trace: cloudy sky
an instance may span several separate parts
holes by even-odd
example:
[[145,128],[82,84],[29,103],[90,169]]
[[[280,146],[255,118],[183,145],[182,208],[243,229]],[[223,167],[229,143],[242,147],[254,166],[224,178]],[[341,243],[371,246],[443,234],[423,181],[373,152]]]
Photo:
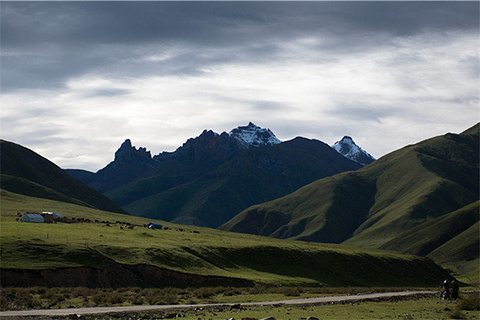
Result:
[[251,121],[262,127],[269,127],[282,141],[301,136],[322,140],[330,145],[348,134],[376,158],[408,144],[448,132],[461,132],[479,121],[479,2],[471,2],[148,2],[9,2],[1,1],[1,138],[18,143],[34,150],[64,168],[79,168],[96,171],[112,161],[114,152],[127,137],[136,147],[144,146],[154,154],[174,150],[189,138],[197,136],[206,128],[220,133]]

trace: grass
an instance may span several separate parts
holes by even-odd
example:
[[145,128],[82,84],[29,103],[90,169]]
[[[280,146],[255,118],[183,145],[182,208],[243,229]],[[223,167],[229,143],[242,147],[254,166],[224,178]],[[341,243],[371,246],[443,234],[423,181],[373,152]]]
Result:
[[[2,191],[1,224],[1,247],[2,251],[1,268],[34,269],[87,266],[98,268],[102,267],[102,256],[124,264],[145,264],[187,273],[248,279],[259,283],[280,285],[341,286],[421,286],[436,285],[446,274],[427,259],[379,250],[370,250],[330,244],[323,244],[274,239],[250,235],[224,232],[207,228],[182,226],[161,222],[170,230],[150,230],[142,226],[152,220],[142,218],[111,213],[71,204],[29,197]],[[46,224],[24,223],[16,221],[16,213],[28,211],[57,211],[68,217],[84,218],[110,222],[110,227],[103,223]],[[119,229],[125,223],[141,225],[132,229]]]
[[[258,319],[273,317],[278,320],[297,319],[306,319],[311,316],[320,319],[451,319],[478,319],[480,315],[478,307],[478,292],[468,295],[463,295],[459,301],[440,301],[437,296],[404,298],[400,299],[396,298],[386,300],[317,305],[295,306],[282,305],[270,306],[240,307],[222,307],[186,309],[173,309],[161,311],[126,312],[95,315],[83,315],[81,319],[126,319],[130,318],[149,319],[161,319],[168,315],[172,317],[181,317],[186,320],[210,319],[217,320],[233,318],[238,319]],[[102,300],[94,293],[80,289],[74,294],[65,293],[70,302],[80,305],[95,305],[95,300]],[[63,294],[60,288],[60,293],[54,293],[34,291],[18,295],[31,294],[30,302],[37,306],[44,302],[41,297],[51,295],[53,300],[63,300],[57,296]],[[122,297],[141,295],[145,289],[138,288],[120,293]],[[163,297],[172,294],[177,294],[182,292],[173,290],[168,293],[156,293]],[[115,293],[106,290],[99,293],[105,294],[114,300]],[[58,301],[63,304],[66,301]],[[67,319],[72,317],[63,317]]]
[[[383,248],[418,255],[426,255],[443,245],[471,227],[479,220],[479,212],[480,200],[451,213],[443,215],[437,218],[424,223],[414,228],[409,230],[393,240],[381,247]],[[461,240],[455,244],[456,252],[464,251],[459,249],[465,246]],[[443,260],[448,260],[452,261],[452,252],[447,253],[448,258]],[[464,260],[468,257],[460,257],[459,255],[458,260]],[[478,243],[478,238],[471,237]]]
[[407,288],[384,288],[346,287],[332,288],[312,287],[308,288],[302,287],[277,287],[255,286],[253,287],[211,287],[189,288],[146,288],[134,287],[113,289],[109,288],[100,288],[96,289],[83,287],[68,288],[56,287],[51,288],[41,287],[28,287],[24,288],[12,287],[4,287],[0,293],[0,310],[54,309],[90,307],[145,305],[172,304],[192,304],[219,303],[234,304],[239,303],[269,301],[337,295],[351,295],[390,291],[402,291]]

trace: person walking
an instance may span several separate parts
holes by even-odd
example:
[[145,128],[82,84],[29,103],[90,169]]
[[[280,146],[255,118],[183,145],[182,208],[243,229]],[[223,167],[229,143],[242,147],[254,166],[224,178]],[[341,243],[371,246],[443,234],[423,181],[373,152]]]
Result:
[[441,286],[440,285],[441,293],[441,299],[444,300],[450,299],[450,289],[448,280],[445,280]]
[[455,300],[459,298],[459,288],[458,283],[454,280],[452,280],[451,287],[451,298]]

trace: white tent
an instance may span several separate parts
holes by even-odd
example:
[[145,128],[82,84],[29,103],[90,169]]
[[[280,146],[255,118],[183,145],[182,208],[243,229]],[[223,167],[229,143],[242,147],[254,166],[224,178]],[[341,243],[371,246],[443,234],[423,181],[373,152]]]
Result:
[[24,222],[30,222],[41,223],[45,222],[45,219],[39,214],[26,214],[22,217],[21,221]]

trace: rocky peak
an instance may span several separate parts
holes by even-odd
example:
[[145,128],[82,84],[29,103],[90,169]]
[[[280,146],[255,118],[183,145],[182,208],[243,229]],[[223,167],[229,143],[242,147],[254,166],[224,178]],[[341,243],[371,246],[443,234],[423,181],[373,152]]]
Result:
[[115,153],[115,161],[120,162],[127,162],[139,160],[144,160],[148,161],[152,159],[150,151],[148,151],[143,147],[136,149],[132,144],[130,139],[126,139]]
[[230,131],[229,136],[237,140],[240,144],[242,148],[248,148],[251,146],[257,147],[259,146],[272,145],[277,144],[281,142],[274,134],[270,129],[266,128],[262,128],[256,125],[251,122],[246,126],[240,126]]
[[364,166],[376,160],[367,152],[361,148],[356,144],[350,136],[343,136],[342,140],[338,141],[333,145],[333,149],[334,149],[341,154],[349,159],[354,161]]

